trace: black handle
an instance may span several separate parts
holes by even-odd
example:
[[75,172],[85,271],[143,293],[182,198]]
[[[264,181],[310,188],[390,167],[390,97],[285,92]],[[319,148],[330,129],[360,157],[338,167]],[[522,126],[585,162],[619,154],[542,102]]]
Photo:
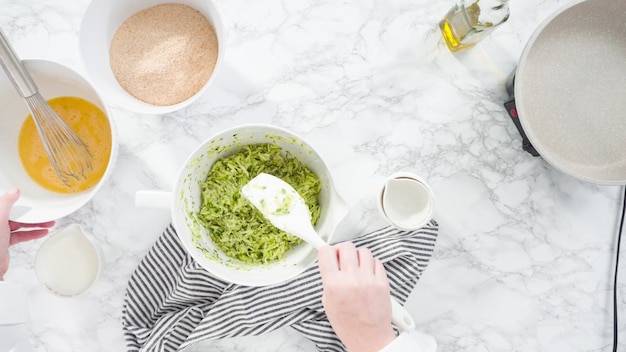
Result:
[[527,152],[536,157],[540,155],[536,150],[527,137],[521,125],[517,111],[514,97],[512,99],[504,103],[504,105],[511,119],[514,123],[518,131],[522,137],[522,148]]
[[536,150],[527,137],[522,127],[518,114],[515,101],[514,91],[515,73],[515,69],[509,76],[505,84],[505,87],[509,96],[509,100],[504,103],[504,108],[505,107],[509,116],[514,123],[516,127],[522,138],[522,148],[527,152],[536,157],[540,155]]

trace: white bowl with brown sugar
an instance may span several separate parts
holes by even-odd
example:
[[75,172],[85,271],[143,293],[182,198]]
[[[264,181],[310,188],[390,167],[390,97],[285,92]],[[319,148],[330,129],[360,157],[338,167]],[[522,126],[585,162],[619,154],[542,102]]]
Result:
[[149,114],[162,114],[174,111],[189,105],[205,92],[214,80],[224,55],[222,26],[219,14],[212,1],[200,0],[169,1],[141,0],[132,1],[118,0],[93,0],[86,11],[81,25],[79,40],[81,56],[88,76],[107,102],[134,112]]

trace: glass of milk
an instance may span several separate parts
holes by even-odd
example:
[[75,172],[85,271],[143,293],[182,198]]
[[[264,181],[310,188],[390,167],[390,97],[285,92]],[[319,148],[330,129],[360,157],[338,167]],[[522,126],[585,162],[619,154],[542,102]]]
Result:
[[77,224],[71,224],[49,236],[39,249],[35,261],[35,272],[39,281],[54,294],[64,297],[74,297],[86,291],[96,280],[99,275],[102,265],[102,256],[93,239]]

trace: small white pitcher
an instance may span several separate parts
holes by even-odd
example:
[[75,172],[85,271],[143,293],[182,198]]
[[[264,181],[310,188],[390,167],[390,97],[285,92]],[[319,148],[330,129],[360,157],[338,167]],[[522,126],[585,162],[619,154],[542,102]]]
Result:
[[386,178],[380,190],[377,201],[378,207],[384,218],[393,226],[399,229],[406,230],[412,230],[420,228],[427,224],[431,220],[434,209],[434,198],[433,193],[429,185],[420,177],[414,174],[407,172],[397,172]]
[[96,281],[103,265],[103,256],[94,239],[77,224],[71,224],[50,235],[38,250],[35,261],[35,271],[38,279],[50,292],[62,297],[74,297],[83,293]]

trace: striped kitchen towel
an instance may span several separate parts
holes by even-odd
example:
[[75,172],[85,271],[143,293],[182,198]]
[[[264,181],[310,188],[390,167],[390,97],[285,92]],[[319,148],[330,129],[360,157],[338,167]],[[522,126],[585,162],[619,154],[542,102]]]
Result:
[[[345,351],[345,347],[336,336],[327,319],[321,303],[322,287],[318,268],[315,264],[295,278],[287,282],[267,287],[251,287],[232,284],[218,279],[206,271],[189,256],[176,235],[174,228],[170,225],[158,239],[132,275],[127,286],[122,318],[124,333],[128,351],[157,352],[179,351],[200,341],[240,336],[260,335],[284,327],[289,326],[315,343],[319,351]],[[367,247],[382,261],[387,271],[393,297],[403,304],[431,259],[438,232],[438,224],[433,220],[423,228],[413,231],[402,231],[388,227],[363,235],[352,240],[357,247]]]

